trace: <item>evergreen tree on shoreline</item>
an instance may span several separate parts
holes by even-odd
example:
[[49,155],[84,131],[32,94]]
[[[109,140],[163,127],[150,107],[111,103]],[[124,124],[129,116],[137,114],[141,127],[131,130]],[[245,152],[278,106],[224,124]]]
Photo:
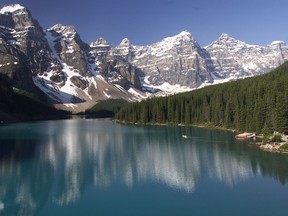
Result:
[[190,92],[165,97],[148,99],[144,101],[129,104],[121,110],[116,116],[116,120],[135,123],[168,124],[204,125],[219,126],[243,131],[245,130],[249,131],[262,132],[265,125],[265,129],[283,131],[288,130],[288,61],[275,70],[267,74],[260,76],[207,87]]

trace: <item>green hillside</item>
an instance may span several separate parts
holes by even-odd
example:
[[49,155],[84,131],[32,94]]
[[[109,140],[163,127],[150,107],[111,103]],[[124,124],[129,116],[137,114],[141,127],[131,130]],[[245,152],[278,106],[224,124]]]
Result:
[[117,112],[128,103],[128,102],[123,99],[110,99],[106,100],[100,101],[98,103],[91,108],[85,111],[87,112],[84,112],[88,115],[95,117],[114,117]]
[[191,124],[218,126],[242,131],[246,130],[251,131],[260,132],[264,129],[283,131],[288,129],[288,62],[270,73],[260,76],[212,86],[186,93],[160,98],[154,98],[136,103],[131,103],[121,110],[116,116],[116,120],[135,123],[150,123],[155,124],[159,123],[172,124],[180,124],[193,125]]

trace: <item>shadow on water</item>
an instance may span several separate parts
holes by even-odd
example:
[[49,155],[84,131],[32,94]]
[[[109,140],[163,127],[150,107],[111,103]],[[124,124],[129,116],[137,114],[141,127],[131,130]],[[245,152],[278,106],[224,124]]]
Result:
[[11,160],[9,159],[13,158],[13,161],[17,161],[21,162],[24,160],[31,159],[35,157],[35,151],[37,147],[37,142],[34,141],[36,140],[20,140],[22,141],[17,140],[5,139],[0,139],[1,144],[0,145],[0,163],[4,163],[7,160]]
[[34,140],[21,140],[1,139],[0,148],[0,215],[36,215],[39,210],[47,201],[49,192],[51,189],[53,181],[52,182],[53,174],[48,166],[44,168],[42,163],[32,162],[37,155],[37,149],[39,148],[39,144]]

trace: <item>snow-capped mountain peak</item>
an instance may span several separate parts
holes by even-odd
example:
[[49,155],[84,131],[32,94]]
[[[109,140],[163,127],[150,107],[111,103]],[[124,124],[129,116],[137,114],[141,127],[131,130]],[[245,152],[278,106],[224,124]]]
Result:
[[190,32],[186,31],[183,31],[178,34],[174,36],[168,37],[163,39],[162,42],[168,45],[169,44],[173,45],[185,42],[196,42],[194,38]]
[[127,48],[131,47],[131,42],[128,38],[124,38],[117,47],[120,48],[125,47],[129,47]]
[[16,11],[20,10],[24,10],[26,8],[24,7],[19,4],[11,4],[13,5],[8,5],[3,7],[0,11],[0,14],[13,13]]
[[128,38],[124,38],[121,42],[117,47],[116,46],[114,52],[116,55],[120,55],[122,56],[126,59],[130,61],[132,60],[132,56],[131,56],[133,51],[133,47],[129,39]]
[[275,46],[276,44],[276,46],[281,45],[285,45],[285,42],[283,41],[275,40],[277,41],[273,41],[271,44],[271,46]]
[[226,33],[222,33],[220,37],[215,41],[213,42],[209,45],[204,48],[209,48],[214,46],[215,47],[220,47],[218,46],[227,47],[231,47],[233,50],[236,47],[244,47],[249,45],[244,42],[239,40],[238,40],[232,37]]
[[[274,42],[270,45],[266,46],[250,45],[242,41],[236,39],[232,37],[227,34],[222,34],[219,39],[213,42],[205,48],[209,53],[211,57],[214,66],[214,70],[218,75],[224,79],[232,80],[242,78],[249,77],[262,74],[267,72],[273,69],[286,61],[288,54],[288,47],[283,43],[279,41]],[[277,48],[280,43],[284,47]]]
[[76,32],[76,30],[74,26],[70,25],[55,24],[55,25],[48,29],[48,31],[54,30],[55,31],[59,33],[61,33],[61,32],[69,30],[70,31]]
[[101,37],[91,43],[90,46],[91,47],[110,47],[109,43],[108,42],[108,41]]
[[186,36],[191,37],[192,35],[189,31],[185,30],[184,30],[180,32],[179,35],[184,36]]
[[49,29],[48,30],[49,32],[53,32],[54,34],[56,33],[62,36],[63,36],[68,39],[73,40],[75,37],[77,33],[77,32],[74,26],[70,25],[66,26],[59,24],[57,24],[53,26]]
[[[82,41],[74,26],[55,25],[45,32],[28,10],[20,5],[10,5],[0,9],[0,49],[4,58],[0,58],[0,74],[2,70],[10,76],[13,87],[27,91],[44,92],[53,103],[70,110],[79,111],[94,105],[98,100],[104,100],[110,98],[122,98],[126,100],[138,100],[150,94],[163,95],[172,94],[226,81],[262,74],[271,70],[288,60],[288,47],[283,41],[275,41],[271,44],[266,46],[249,45],[224,33],[215,41],[203,48],[199,45],[190,32],[183,31],[176,35],[164,39],[151,45],[143,46],[132,45],[129,39],[124,38],[118,46],[113,49],[104,38],[99,38],[89,45]],[[15,66],[7,70],[6,65]]]
[[[226,33],[222,33],[219,39],[220,40],[229,40],[231,38],[232,40],[232,37],[228,34]],[[234,38],[233,37],[233,39],[234,39]]]

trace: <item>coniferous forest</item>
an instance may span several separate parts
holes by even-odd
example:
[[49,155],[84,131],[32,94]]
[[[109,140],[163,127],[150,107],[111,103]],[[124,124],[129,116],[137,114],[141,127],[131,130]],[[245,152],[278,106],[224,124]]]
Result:
[[137,103],[130,103],[118,112],[116,119],[124,122],[150,124],[170,124],[203,125],[216,126],[243,131],[254,131],[259,133],[264,131],[271,130],[283,131],[288,130],[288,62],[287,62],[268,74],[260,76],[207,87],[190,92],[164,97],[148,99]]

